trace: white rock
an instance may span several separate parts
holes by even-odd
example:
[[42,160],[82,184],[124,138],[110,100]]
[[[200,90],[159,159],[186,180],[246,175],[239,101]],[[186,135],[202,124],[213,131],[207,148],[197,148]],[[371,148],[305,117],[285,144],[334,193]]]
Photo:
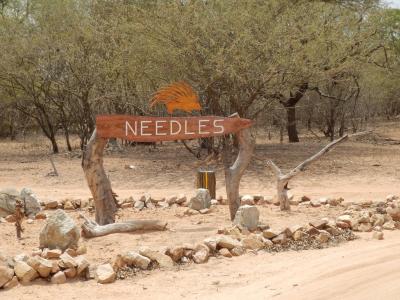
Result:
[[256,230],[259,222],[259,216],[260,214],[258,208],[255,206],[246,205],[239,207],[239,208],[236,213],[233,223],[237,225],[239,225],[248,229],[249,230]]
[[141,201],[142,200],[137,200],[136,202],[135,200],[134,208],[139,209],[137,210],[142,210],[145,206],[145,202]]
[[108,263],[108,264],[99,265],[96,270],[95,273],[95,277],[98,283],[105,284],[114,282],[116,278],[116,274],[114,270],[111,265],[111,264]]
[[255,203],[254,197],[251,195],[245,195],[241,197],[241,205],[254,205]]

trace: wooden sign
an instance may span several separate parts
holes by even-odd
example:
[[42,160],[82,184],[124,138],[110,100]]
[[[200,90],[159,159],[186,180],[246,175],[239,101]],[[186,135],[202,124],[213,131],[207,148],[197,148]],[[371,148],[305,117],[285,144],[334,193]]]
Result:
[[252,126],[253,121],[236,117],[228,118],[213,116],[185,117],[160,117],[138,116],[116,115],[101,115],[96,117],[96,126],[98,136],[102,138],[118,138],[135,141],[144,142],[152,142],[191,139],[195,139],[204,137],[219,136],[236,132],[242,129]]

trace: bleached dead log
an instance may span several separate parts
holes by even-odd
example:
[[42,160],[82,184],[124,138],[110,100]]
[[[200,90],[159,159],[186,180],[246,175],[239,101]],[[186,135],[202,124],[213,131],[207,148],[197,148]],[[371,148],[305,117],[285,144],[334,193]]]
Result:
[[[241,178],[243,174],[250,162],[252,158],[255,145],[255,141],[251,134],[250,128],[246,128],[239,131],[236,135],[238,141],[239,147],[239,152],[237,157],[233,165],[225,168],[225,176],[227,197],[229,205],[230,213],[231,220],[233,220],[238,209],[240,205],[239,192],[239,187]],[[232,117],[239,117],[238,113],[231,116]]]
[[86,238],[99,237],[115,233],[129,233],[139,231],[162,231],[166,229],[167,223],[162,221],[156,220],[137,220],[127,221],[123,222],[104,225],[100,225],[95,222],[90,220],[81,214],[85,221],[82,225],[82,230],[83,234]]
[[102,225],[114,223],[115,219],[115,213],[117,209],[110,182],[105,172],[103,165],[103,152],[108,140],[97,136],[95,129],[89,141],[83,154],[82,163],[82,167],[88,184],[92,194],[95,205],[95,219],[98,224]]
[[276,176],[277,180],[277,197],[280,204],[280,210],[290,210],[290,203],[288,193],[288,184],[290,180],[301,172],[305,170],[310,164],[332,149],[333,147],[351,137],[363,135],[370,133],[371,131],[366,132],[362,132],[350,135],[346,135],[330,143],[317,153],[312,156],[304,161],[296,167],[288,172],[287,174],[283,174],[282,170],[272,161],[268,161],[267,165],[273,170]]

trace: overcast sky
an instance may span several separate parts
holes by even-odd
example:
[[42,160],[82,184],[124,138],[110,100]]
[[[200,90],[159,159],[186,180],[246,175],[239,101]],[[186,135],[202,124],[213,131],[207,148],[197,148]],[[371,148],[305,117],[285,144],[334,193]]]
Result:
[[392,7],[400,8],[400,0],[387,0],[386,2],[390,4],[391,8]]

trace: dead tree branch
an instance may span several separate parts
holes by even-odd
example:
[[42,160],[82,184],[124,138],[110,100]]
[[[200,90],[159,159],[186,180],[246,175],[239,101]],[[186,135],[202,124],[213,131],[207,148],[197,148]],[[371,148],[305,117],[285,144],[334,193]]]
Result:
[[313,162],[329,151],[338,144],[346,140],[350,137],[353,137],[367,134],[373,131],[367,131],[350,135],[346,135],[330,143],[317,153],[312,156],[304,161],[296,167],[284,175],[282,171],[273,161],[268,161],[267,164],[274,172],[276,176],[277,180],[277,197],[279,201],[281,210],[290,210],[290,206],[288,194],[289,189],[288,186],[289,181],[301,172],[306,170],[307,167]]
[[83,235],[87,238],[99,237],[115,233],[129,233],[139,231],[162,231],[166,229],[167,223],[162,221],[156,220],[136,220],[128,221],[120,223],[116,223],[104,225],[100,225],[93,221],[92,221],[85,216],[81,214],[85,221],[82,225],[82,229]]

